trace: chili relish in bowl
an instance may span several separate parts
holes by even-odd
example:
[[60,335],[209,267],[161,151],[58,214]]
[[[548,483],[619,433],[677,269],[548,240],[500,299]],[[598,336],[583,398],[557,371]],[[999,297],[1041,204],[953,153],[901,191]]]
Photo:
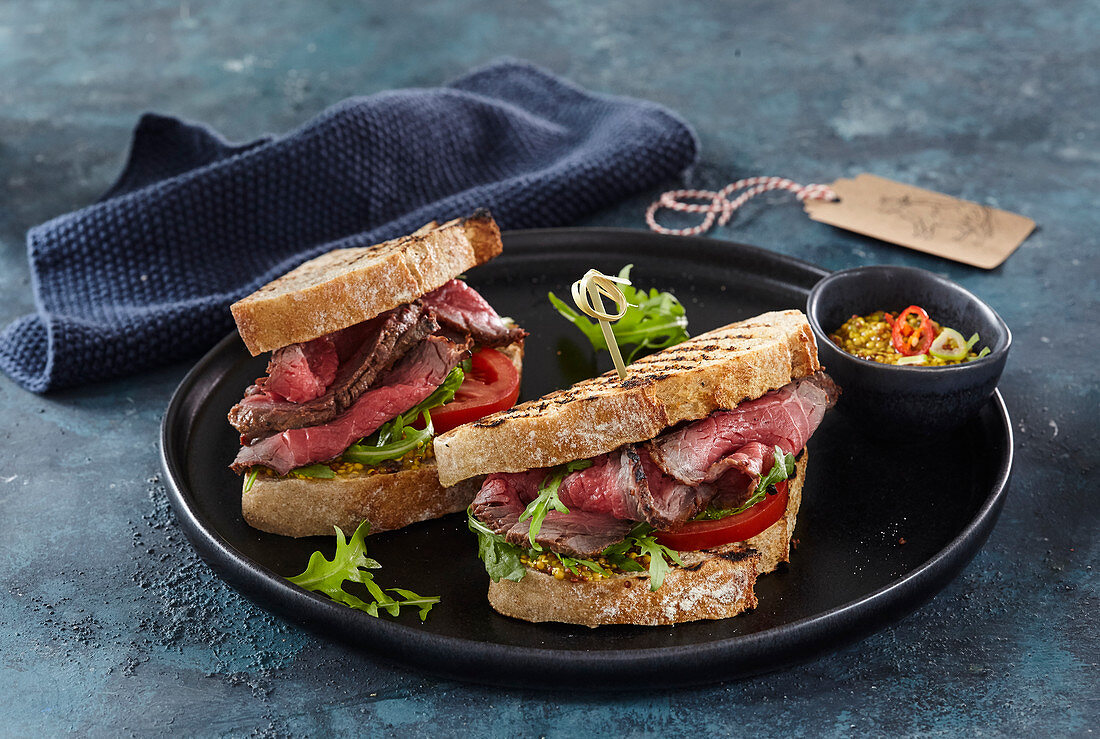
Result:
[[[843,391],[836,408],[862,431],[878,439],[907,439],[922,435],[932,437],[962,426],[988,405],[1004,368],[1013,341],[1010,329],[991,306],[962,286],[927,270],[893,265],[872,265],[833,272],[823,277],[809,292],[806,311],[818,348],[820,361]],[[952,326],[981,334],[968,340]],[[882,309],[910,306],[894,315]],[[940,360],[932,351],[949,355],[954,361]],[[986,345],[990,350],[974,353]]]
[[990,353],[988,347],[979,352],[972,351],[979,338],[977,332],[967,340],[956,330],[944,327],[930,318],[923,308],[913,305],[898,313],[879,310],[865,316],[853,315],[829,336],[833,343],[853,356],[885,364],[925,366],[943,366],[976,360]]

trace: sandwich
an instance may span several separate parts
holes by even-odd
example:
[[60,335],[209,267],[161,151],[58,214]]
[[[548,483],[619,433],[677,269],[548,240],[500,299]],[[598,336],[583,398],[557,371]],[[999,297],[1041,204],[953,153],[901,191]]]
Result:
[[441,486],[432,457],[432,437],[442,430],[511,406],[518,395],[524,331],[502,317],[458,276],[501,253],[500,229],[485,210],[470,217],[426,226],[408,236],[372,246],[335,250],[305,263],[230,306],[240,335],[252,356],[272,351],[265,376],[256,380],[227,414],[242,443],[230,468],[243,476],[242,514],[254,528],[287,536],[332,535],[334,525],[351,532],[366,518],[373,534],[466,509],[480,485],[477,479]]
[[478,535],[480,553],[490,577],[488,601],[501,614],[534,622],[553,621],[592,626],[611,624],[663,625],[695,620],[726,618],[756,607],[755,579],[788,561],[807,463],[806,443],[839,392],[820,368],[815,341],[805,317],[798,311],[773,312],[722,327],[629,364],[626,380],[611,372],[437,436],[434,443],[439,477],[444,485],[486,476],[468,512],[469,528]]

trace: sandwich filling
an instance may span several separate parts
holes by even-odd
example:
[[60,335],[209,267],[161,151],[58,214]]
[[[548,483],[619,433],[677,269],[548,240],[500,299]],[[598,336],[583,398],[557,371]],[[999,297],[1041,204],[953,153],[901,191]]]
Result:
[[[452,280],[435,291],[364,322],[312,340],[275,350],[265,375],[246,390],[245,395],[229,412],[229,422],[240,432],[242,447],[230,468],[239,473],[261,466],[282,475],[313,465],[337,460],[350,448],[412,409],[421,412],[450,398],[462,380],[459,365],[476,349],[504,346],[521,340],[527,332],[508,326],[480,294],[459,280]],[[439,392],[446,384],[449,394]]]
[[489,475],[470,508],[471,527],[483,537],[482,554],[487,552],[485,537],[522,550],[550,551],[568,560],[598,559],[652,533],[681,531],[696,519],[712,519],[743,512],[764,500],[759,491],[775,493],[775,484],[791,474],[793,463],[839,393],[828,376],[820,372],[790,383],[759,398],[667,431],[649,442],[625,445],[608,453],[559,468]]

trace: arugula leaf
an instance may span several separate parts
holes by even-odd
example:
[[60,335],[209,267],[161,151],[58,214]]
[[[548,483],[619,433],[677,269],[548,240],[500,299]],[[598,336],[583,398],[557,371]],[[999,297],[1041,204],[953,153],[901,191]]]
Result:
[[[658,291],[654,287],[647,292],[628,285],[619,285],[630,306],[623,317],[611,325],[613,334],[620,348],[634,347],[624,359],[629,364],[642,354],[672,346],[688,339],[687,324],[684,307],[671,293]],[[548,298],[555,309],[583,333],[596,351],[609,350],[599,325],[569,306],[550,291]],[[626,265],[619,273],[619,277],[628,279],[633,265]]]
[[535,550],[541,551],[542,547],[535,540],[545,518],[551,509],[567,514],[570,510],[559,500],[558,491],[565,477],[572,472],[592,466],[593,462],[589,460],[576,460],[556,468],[546,476],[539,488],[537,497],[528,505],[520,516],[519,521],[531,520],[529,527],[529,540]]
[[670,571],[671,567],[665,558],[682,567],[683,563],[676,551],[658,543],[651,534],[645,535],[635,535],[634,539],[641,551],[650,557],[649,569],[650,583],[650,590],[655,591],[660,587],[666,574]]
[[[366,555],[365,537],[370,529],[369,522],[364,519],[348,541],[340,527],[335,527],[337,547],[332,560],[328,560],[319,550],[311,555],[306,570],[294,577],[286,578],[291,582],[308,590],[323,593],[332,599],[354,609],[363,611],[373,616],[378,616],[380,607],[393,616],[397,616],[402,605],[418,607],[421,621],[425,620],[432,607],[441,600],[435,596],[422,597],[411,591],[396,588],[390,589],[402,596],[403,600],[397,600],[386,594],[374,581],[373,575],[366,570],[381,568],[381,564]],[[363,584],[374,600],[368,602],[344,590],[343,585],[346,580]]]
[[638,572],[646,570],[633,559],[626,555],[635,545],[629,536],[623,540],[612,545],[602,552],[602,556],[619,569],[628,572]]
[[410,427],[403,427],[396,432],[401,438],[379,446],[362,445],[356,444],[348,448],[340,458],[344,461],[360,463],[366,466],[374,466],[391,459],[399,459],[409,453],[430,442],[434,435],[429,413],[425,411],[425,428],[421,430]]
[[[561,300],[551,291],[546,295],[554,308],[564,317],[584,333],[586,337],[597,351],[601,349],[607,350],[607,346],[598,325],[576,311]],[[613,334],[617,324],[612,324]]]
[[397,593],[405,599],[400,601],[400,605],[418,607],[420,619],[423,623],[434,605],[440,602],[440,598],[436,596],[424,597],[406,589],[396,588],[391,588],[390,590]]
[[768,473],[761,478],[752,496],[741,505],[735,508],[724,509],[709,507],[696,516],[693,520],[719,520],[745,511],[764,500],[769,489],[779,482],[789,479],[795,473],[795,458],[793,454],[785,454],[777,444],[774,448],[774,462]]
[[325,464],[318,463],[293,469],[289,474],[302,478],[308,478],[331,479],[335,478],[335,473],[332,468]]
[[376,446],[380,446],[384,444],[414,422],[416,418],[436,407],[440,406],[453,399],[455,393],[465,378],[465,374],[460,367],[455,367],[450,372],[439,387],[434,390],[429,396],[412,408],[383,425],[376,433],[377,437]]
[[774,449],[774,459],[772,467],[769,471],[759,482],[757,489],[766,489],[780,482],[788,479],[795,473],[795,455],[787,453],[785,454],[780,446],[776,445]]
[[611,575],[611,572],[594,561],[588,559],[576,558],[572,558],[556,552],[555,555],[561,563],[575,575],[580,575],[579,566],[583,566],[587,567],[594,572],[607,576]]
[[[369,437],[349,447],[340,458],[344,461],[360,463],[366,466],[375,466],[385,461],[398,459],[430,442],[435,433],[431,423],[430,410],[451,401],[466,375],[460,367],[455,367],[436,390],[423,401],[404,413],[390,420]],[[425,429],[415,429],[410,425],[420,416],[425,424]]]
[[[292,469],[287,475],[302,478],[308,478],[331,479],[335,478],[335,472],[327,464],[317,463]],[[245,479],[242,493],[247,494],[251,490],[260,472],[260,467],[254,465],[249,471]]]
[[472,512],[468,510],[468,529],[478,535],[479,544],[478,553],[485,565],[486,571],[494,582],[504,579],[518,581],[524,577],[526,570],[520,559],[522,552],[520,548],[506,542],[504,538],[490,529],[475,518]]
[[632,528],[623,541],[609,547],[601,554],[610,562],[623,571],[644,571],[644,567],[626,554],[636,547],[644,554],[650,557],[648,572],[650,577],[650,591],[656,591],[663,583],[664,578],[671,569],[670,562],[682,566],[683,562],[676,551],[658,543],[653,534],[655,530],[647,523],[639,522]]

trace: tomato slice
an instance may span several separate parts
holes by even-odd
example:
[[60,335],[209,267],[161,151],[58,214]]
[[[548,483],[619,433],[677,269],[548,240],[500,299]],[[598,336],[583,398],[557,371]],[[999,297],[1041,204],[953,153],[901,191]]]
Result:
[[436,433],[442,433],[468,422],[472,422],[492,413],[512,407],[518,398],[519,390],[519,375],[511,361],[506,355],[493,349],[480,349],[472,355],[472,369],[457,390],[453,400],[431,411],[431,419]]
[[682,528],[674,532],[656,532],[655,537],[659,543],[679,551],[689,551],[711,548],[734,542],[744,541],[764,531],[778,521],[786,510],[789,496],[787,481],[781,481],[776,486],[776,495],[766,495],[765,499],[744,512],[719,520],[691,521]]

